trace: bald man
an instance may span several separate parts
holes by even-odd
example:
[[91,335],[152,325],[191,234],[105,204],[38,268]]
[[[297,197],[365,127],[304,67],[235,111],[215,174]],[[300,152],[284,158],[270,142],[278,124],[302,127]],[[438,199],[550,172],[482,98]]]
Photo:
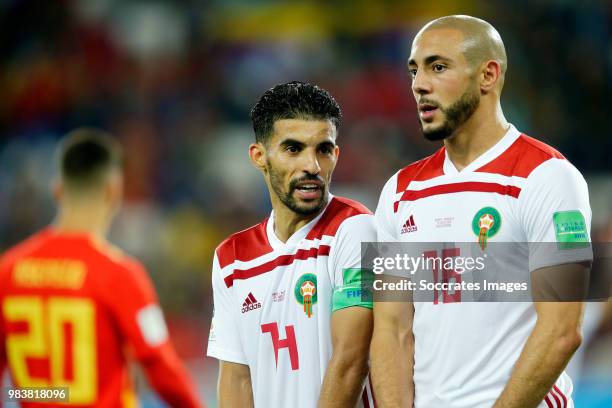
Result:
[[[374,307],[374,331],[371,348],[372,376],[376,400],[381,407],[452,408],[494,407],[547,408],[572,407],[572,381],[562,370],[580,343],[581,302],[565,302],[554,283],[562,276],[586,277],[592,257],[589,244],[591,215],[586,184],[581,174],[555,149],[520,132],[505,119],[500,102],[507,65],[506,53],[500,35],[488,22],[468,16],[448,16],[433,21],[424,26],[414,38],[408,64],[420,124],[426,140],[443,141],[443,146],[435,153],[398,171],[384,186],[376,212],[378,241],[406,243],[407,247],[432,245],[423,253],[427,258],[456,259],[464,255],[465,244],[473,243],[476,255],[490,253],[496,242],[512,243],[525,250],[524,256],[502,254],[496,259],[519,283],[538,282],[553,276],[551,288],[547,289],[555,302],[532,302],[527,291],[528,301],[477,303],[463,284],[469,279],[450,267],[433,266],[421,271],[438,288],[425,298],[414,290],[411,302],[376,301]],[[375,292],[375,299],[386,299]],[[552,243],[547,246],[532,243]]]

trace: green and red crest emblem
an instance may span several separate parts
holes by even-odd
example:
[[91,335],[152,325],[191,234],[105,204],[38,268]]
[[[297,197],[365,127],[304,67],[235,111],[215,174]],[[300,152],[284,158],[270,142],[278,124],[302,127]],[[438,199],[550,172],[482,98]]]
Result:
[[478,238],[478,242],[482,250],[484,251],[486,247],[488,238],[490,238],[497,234],[501,226],[502,222],[501,216],[498,210],[493,207],[484,207],[476,213],[472,221],[472,229],[474,233]]
[[317,303],[317,276],[311,273],[306,273],[297,280],[294,291],[296,299],[304,308],[304,313],[310,318],[313,313],[313,305]]

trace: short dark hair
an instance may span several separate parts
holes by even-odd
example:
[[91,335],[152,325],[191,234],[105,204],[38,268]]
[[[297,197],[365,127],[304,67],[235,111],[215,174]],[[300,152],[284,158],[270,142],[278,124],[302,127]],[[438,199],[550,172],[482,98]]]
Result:
[[114,137],[103,131],[91,128],[79,128],[67,134],[61,142],[59,151],[61,176],[63,181],[70,190],[84,190],[99,186],[108,173],[115,168],[121,168],[122,156],[121,147]]
[[251,110],[250,114],[257,142],[267,142],[272,133],[274,122],[283,119],[298,119],[331,120],[337,129],[341,118],[341,111],[339,105],[327,91],[313,84],[297,81],[277,85],[265,92]]

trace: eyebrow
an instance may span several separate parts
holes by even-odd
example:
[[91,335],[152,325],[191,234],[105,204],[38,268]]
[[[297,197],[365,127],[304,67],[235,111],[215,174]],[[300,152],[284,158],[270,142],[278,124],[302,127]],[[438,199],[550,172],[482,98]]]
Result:
[[333,148],[337,145],[336,144],[330,141],[325,141],[318,144],[318,147],[324,147]]
[[[298,147],[303,148],[307,145],[302,142],[298,141],[294,139],[288,138],[279,143],[281,147],[294,146]],[[335,142],[329,141],[323,141],[316,146],[319,147],[325,147],[332,148],[336,146]]]
[[[431,55],[427,57],[426,57],[424,61],[424,65],[428,65],[434,62],[435,61],[440,60],[448,62],[452,61],[451,60],[450,58],[444,57],[440,55]],[[411,59],[408,61],[408,65],[417,65],[415,59]]]
[[305,147],[305,144],[301,142],[294,139],[289,138],[280,142],[280,146],[284,147],[289,146]]

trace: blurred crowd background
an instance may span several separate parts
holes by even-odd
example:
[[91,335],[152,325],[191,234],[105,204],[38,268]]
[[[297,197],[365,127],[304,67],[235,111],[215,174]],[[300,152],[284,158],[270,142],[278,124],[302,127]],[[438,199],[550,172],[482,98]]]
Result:
[[[374,210],[383,183],[399,168],[434,151],[439,146],[425,141],[418,129],[416,110],[405,65],[413,36],[426,21],[447,14],[471,14],[488,20],[498,29],[506,45],[509,62],[502,104],[507,117],[517,128],[558,148],[588,179],[591,196],[594,240],[612,242],[612,184],[610,119],[612,115],[612,3],[604,0],[465,1],[314,1],[186,0],[178,1],[148,0],[1,0],[0,9],[0,251],[53,221],[54,207],[50,186],[56,174],[54,156],[57,139],[77,126],[94,126],[110,131],[122,141],[126,151],[126,199],[110,239],[145,262],[159,292],[177,348],[196,377],[202,393],[213,406],[217,362],[204,357],[212,303],[210,268],[214,247],[229,234],[260,221],[271,209],[263,179],[248,163],[247,148],[254,137],[247,113],[262,93],[277,83],[293,80],[309,80],[329,90],[340,103],[344,116],[339,138],[341,153],[332,188],[333,193],[360,200]],[[577,391],[577,407],[612,406],[612,330],[602,329],[595,318]],[[145,406],[159,405],[142,384]]]

